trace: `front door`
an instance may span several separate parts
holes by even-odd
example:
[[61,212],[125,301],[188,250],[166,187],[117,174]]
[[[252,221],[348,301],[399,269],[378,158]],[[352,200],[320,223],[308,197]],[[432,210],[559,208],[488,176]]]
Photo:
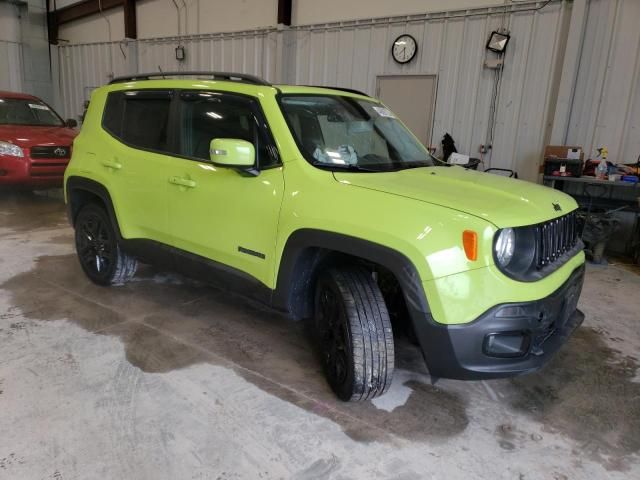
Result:
[[[177,147],[179,156],[170,159],[169,218],[173,246],[245,272],[271,288],[277,226],[284,189],[283,174],[276,151],[257,100],[247,96],[215,92],[198,92],[184,91],[179,94],[177,121]],[[252,174],[214,165],[209,159],[209,145],[213,138],[236,138],[254,143],[257,158],[256,169]]]

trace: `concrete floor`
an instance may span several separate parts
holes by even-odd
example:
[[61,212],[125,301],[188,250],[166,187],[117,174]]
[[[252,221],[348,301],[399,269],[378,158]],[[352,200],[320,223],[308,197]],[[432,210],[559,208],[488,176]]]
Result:
[[440,381],[433,387],[417,350],[400,341],[394,384],[388,394],[372,403],[342,404],[331,393],[310,350],[305,327],[254,304],[166,272],[143,266],[134,282],[124,287],[107,289],[94,286],[81,274],[60,197],[0,192],[0,479],[239,479],[470,478],[511,479],[640,478],[640,377],[638,371],[640,340],[640,275],[621,266],[590,267],[580,305],[588,318],[557,357],[542,372],[517,379],[477,382]]

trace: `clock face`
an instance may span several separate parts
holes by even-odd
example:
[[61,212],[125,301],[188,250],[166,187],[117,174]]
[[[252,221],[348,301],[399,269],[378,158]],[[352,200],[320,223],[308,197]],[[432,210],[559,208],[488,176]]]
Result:
[[417,52],[417,42],[411,35],[405,34],[398,37],[394,42],[392,46],[392,55],[395,61],[402,64],[408,63],[410,61],[414,58]]

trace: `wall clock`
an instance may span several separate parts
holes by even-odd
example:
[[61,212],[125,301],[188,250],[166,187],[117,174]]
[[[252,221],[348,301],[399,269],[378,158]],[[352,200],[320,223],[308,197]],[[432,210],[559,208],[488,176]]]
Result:
[[392,49],[392,54],[393,58],[397,63],[404,64],[408,63],[415,57],[418,48],[415,38],[408,34],[402,34],[393,42]]

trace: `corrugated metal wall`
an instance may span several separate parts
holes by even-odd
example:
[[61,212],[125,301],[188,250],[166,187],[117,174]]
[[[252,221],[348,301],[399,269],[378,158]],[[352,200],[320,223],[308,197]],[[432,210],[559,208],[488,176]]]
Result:
[[[275,29],[263,29],[229,34],[205,35],[198,37],[168,38],[138,41],[139,71],[143,72],[158,71],[158,65],[164,70],[187,70],[228,71],[254,74],[271,81],[277,81],[275,76],[276,60],[276,47],[278,34]],[[184,46],[187,53],[185,62],[178,62],[175,58],[175,48],[178,43]]]
[[[279,33],[274,29],[265,29],[222,35],[205,35],[194,37],[168,38],[106,43],[85,44],[62,46],[58,48],[60,96],[61,101],[59,107],[66,117],[76,118],[83,112],[83,103],[88,100],[93,89],[108,82],[114,76],[143,72],[174,71],[186,70],[229,71],[255,74],[272,81],[277,81],[276,70],[276,49]],[[186,61],[178,62],[175,58],[175,49],[178,44],[183,45],[186,51]]]
[[[508,7],[494,7],[461,11],[294,27],[286,30],[264,29],[231,34],[143,40],[136,42],[63,46],[59,48],[59,72],[62,109],[66,117],[78,116],[92,88],[108,81],[110,72],[116,74],[163,70],[225,70],[255,74],[275,82],[351,87],[375,94],[377,76],[388,74],[437,74],[438,85],[432,137],[435,144],[446,131],[454,137],[459,151],[477,156],[480,145],[486,142],[495,71],[482,66],[486,55],[485,44],[490,32],[502,24],[510,30],[512,36],[505,57],[497,108],[492,151],[485,158],[487,166],[514,168],[522,178],[535,180],[554,113],[557,85],[572,6],[571,1],[555,0],[540,10],[532,10],[545,2],[519,2]],[[636,0],[591,0],[580,66],[566,142],[582,144],[588,150],[604,142],[612,152],[628,155],[639,149],[640,92],[638,81],[640,32],[635,23],[639,17],[640,2]],[[404,32],[412,34],[419,42],[418,59],[405,66],[397,65],[390,56],[391,41]],[[186,47],[187,60],[178,64],[173,51],[179,42]],[[636,58],[629,58],[628,51],[633,51]],[[605,95],[599,103],[600,91]]]
[[23,84],[23,74],[22,47],[19,43],[0,40],[0,58],[5,60],[8,67],[0,69],[0,90],[21,91]]
[[58,48],[58,77],[60,105],[57,105],[60,114],[65,118],[78,118],[84,112],[83,103],[89,99],[92,90],[109,82],[111,73],[117,76],[136,72],[136,42],[114,42],[64,46]]
[[610,160],[622,163],[635,162],[640,154],[640,0],[590,0],[583,45],[572,107],[567,139],[568,143],[584,146],[587,154],[595,155],[597,147],[608,146]]

